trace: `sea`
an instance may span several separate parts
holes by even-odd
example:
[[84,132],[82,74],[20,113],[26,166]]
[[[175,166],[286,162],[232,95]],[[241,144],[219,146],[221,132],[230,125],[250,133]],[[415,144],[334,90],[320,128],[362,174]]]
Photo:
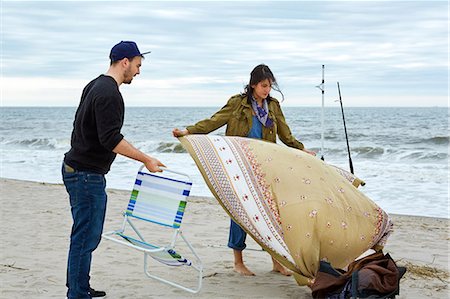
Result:
[[[360,190],[389,213],[449,218],[449,109],[445,107],[413,108],[381,107],[375,108],[343,107],[351,157],[355,175],[367,182]],[[51,183],[62,183],[60,170],[63,157],[70,147],[70,136],[76,107],[0,107],[0,148],[1,154],[0,177]],[[194,180],[191,195],[210,197],[214,200],[195,163],[171,132],[174,127],[183,128],[200,120],[209,117],[221,107],[127,107],[122,132],[127,140],[142,151],[156,157],[171,169],[187,173]],[[349,170],[349,157],[341,107],[325,107],[324,114],[324,124],[322,129],[321,107],[283,107],[284,114],[294,136],[308,148],[318,152],[318,158],[322,156],[327,163]],[[133,185],[136,172],[140,166],[139,162],[118,156],[107,175],[107,188],[130,190]],[[210,134],[224,135],[224,127]],[[324,137],[322,150],[322,131]]]

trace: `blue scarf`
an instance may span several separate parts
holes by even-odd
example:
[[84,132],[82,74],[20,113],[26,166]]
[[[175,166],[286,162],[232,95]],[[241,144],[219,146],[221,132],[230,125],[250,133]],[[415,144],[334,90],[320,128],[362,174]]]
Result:
[[264,126],[269,128],[273,126],[273,120],[268,117],[268,113],[269,111],[268,106],[267,99],[265,99],[264,98],[262,107],[259,107],[255,99],[251,96],[250,96],[252,107],[258,119],[262,124]]

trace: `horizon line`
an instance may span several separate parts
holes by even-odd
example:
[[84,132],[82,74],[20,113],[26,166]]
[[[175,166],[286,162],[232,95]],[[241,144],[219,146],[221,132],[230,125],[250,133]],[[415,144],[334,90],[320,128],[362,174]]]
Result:
[[[450,110],[450,106],[433,105],[429,106],[345,106],[345,108],[449,108]],[[177,106],[153,106],[125,105],[125,109],[128,108],[214,108],[221,107],[224,105],[210,106],[194,106],[196,105],[189,106],[185,106],[181,105]],[[35,105],[31,106],[21,105],[16,106],[4,105],[0,105],[0,108],[76,108],[79,106],[64,106],[60,105],[56,106],[41,106]],[[296,106],[286,105],[285,108],[321,108],[321,106]],[[341,108],[337,105],[335,106],[326,106],[323,108]]]

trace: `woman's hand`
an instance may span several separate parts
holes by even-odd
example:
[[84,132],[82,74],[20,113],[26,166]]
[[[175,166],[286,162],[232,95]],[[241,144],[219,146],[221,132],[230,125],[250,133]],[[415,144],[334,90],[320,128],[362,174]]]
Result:
[[183,130],[179,130],[178,128],[174,128],[172,132],[174,137],[181,137],[189,134],[189,131],[187,129]]
[[303,148],[302,151],[303,151],[314,156],[316,156],[316,153],[313,151],[311,151],[305,148]]

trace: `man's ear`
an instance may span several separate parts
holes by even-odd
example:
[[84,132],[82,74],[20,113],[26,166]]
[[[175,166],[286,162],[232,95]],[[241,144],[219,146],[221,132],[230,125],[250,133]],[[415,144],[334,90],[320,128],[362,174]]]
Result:
[[126,68],[127,68],[130,62],[128,58],[123,58],[121,62],[123,67]]

